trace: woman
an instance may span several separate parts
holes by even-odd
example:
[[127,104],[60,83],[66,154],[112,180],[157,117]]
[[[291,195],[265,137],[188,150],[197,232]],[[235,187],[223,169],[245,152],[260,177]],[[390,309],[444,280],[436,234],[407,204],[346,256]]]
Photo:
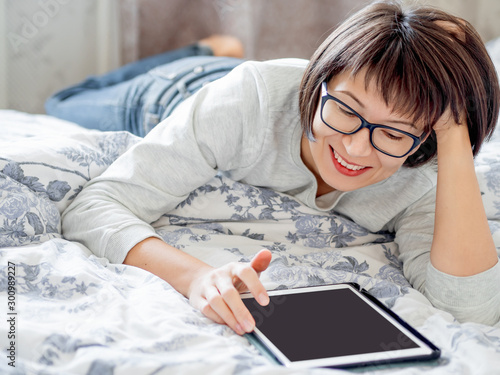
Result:
[[[138,144],[121,157],[101,176],[89,182],[63,215],[63,232],[66,238],[82,242],[99,256],[145,269],[166,280],[209,318],[228,325],[239,334],[252,331],[255,323],[239,297],[239,292],[247,288],[263,306],[270,301],[258,275],[267,268],[272,256],[266,249],[257,253],[250,264],[232,263],[216,269],[165,243],[149,224],[174,208],[194,190],[220,173],[252,185],[264,186],[292,195],[309,206],[324,211],[333,209],[372,231],[387,230],[394,232],[406,278],[436,306],[450,312],[461,321],[472,320],[492,325],[500,320],[500,265],[483,207],[473,162],[482,142],[493,132],[498,113],[499,89],[495,70],[478,35],[467,22],[439,11],[422,7],[404,10],[398,2],[381,2],[369,5],[346,21],[327,38],[309,62],[288,59],[265,62],[245,62],[220,79],[204,87],[182,103]],[[142,102],[141,113],[149,112]]]
[[125,130],[142,137],[161,121],[167,117],[179,103],[201,88],[205,84],[222,77],[243,61],[243,46],[237,38],[224,35],[213,35],[186,47],[147,58],[124,66],[102,76],[89,78],[78,84],[60,91],[48,99],[45,105],[48,114],[77,123],[84,127],[106,131]]

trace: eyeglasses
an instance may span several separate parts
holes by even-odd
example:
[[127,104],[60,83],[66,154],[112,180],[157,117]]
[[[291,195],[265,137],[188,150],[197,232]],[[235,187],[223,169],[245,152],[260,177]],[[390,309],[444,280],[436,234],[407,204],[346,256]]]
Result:
[[419,137],[407,132],[391,127],[385,125],[373,124],[367,121],[355,111],[347,105],[327,92],[327,83],[325,80],[322,85],[321,119],[330,128],[342,134],[351,135],[359,131],[364,128],[368,129],[370,133],[370,142],[373,147],[384,154],[397,158],[401,158],[407,155],[422,143],[427,134],[425,133]]

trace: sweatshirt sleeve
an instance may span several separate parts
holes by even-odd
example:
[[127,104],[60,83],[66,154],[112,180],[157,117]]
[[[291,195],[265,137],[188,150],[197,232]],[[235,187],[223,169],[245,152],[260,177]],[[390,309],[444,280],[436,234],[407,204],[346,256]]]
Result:
[[[189,193],[201,186],[215,176],[218,170],[238,170],[240,174],[249,169],[261,151],[262,144],[253,140],[263,138],[262,133],[266,131],[267,118],[266,95],[252,64],[244,63],[223,78],[206,86],[179,106],[173,114],[159,124],[141,141],[121,156],[100,176],[90,181],[63,214],[62,219],[63,234],[66,239],[81,242],[99,257],[105,257],[114,263],[122,263],[130,249],[144,239],[157,236],[151,224],[188,197]],[[244,148],[244,143],[252,146]]]
[[399,247],[400,255],[405,276],[414,287],[424,294],[435,307],[450,313],[460,322],[469,321],[492,325],[500,321],[500,262],[490,269],[475,275],[466,277],[453,276],[442,272],[433,267],[430,260],[430,252],[433,238],[436,189],[433,188],[396,218],[394,222],[396,235],[395,240]]

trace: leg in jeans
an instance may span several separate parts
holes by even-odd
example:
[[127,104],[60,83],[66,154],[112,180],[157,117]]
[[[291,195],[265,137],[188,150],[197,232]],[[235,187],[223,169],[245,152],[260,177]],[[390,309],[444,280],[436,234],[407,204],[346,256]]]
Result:
[[139,122],[142,124],[141,131],[145,135],[162,120],[169,116],[176,107],[184,100],[196,92],[205,85],[224,76],[245,60],[238,58],[219,56],[197,56],[187,58],[163,65],[151,70],[146,74],[153,79],[153,80],[147,92],[143,97],[141,104],[141,109]]
[[141,136],[145,135],[141,122],[141,113],[144,96],[154,83],[155,79],[146,73],[152,69],[190,56],[212,56],[212,50],[207,46],[195,44],[187,47],[153,56],[124,66],[107,74],[97,77],[90,77],[81,83],[60,91],[48,99],[46,103],[46,110],[47,114],[71,121],[88,128],[104,130],[126,130]]

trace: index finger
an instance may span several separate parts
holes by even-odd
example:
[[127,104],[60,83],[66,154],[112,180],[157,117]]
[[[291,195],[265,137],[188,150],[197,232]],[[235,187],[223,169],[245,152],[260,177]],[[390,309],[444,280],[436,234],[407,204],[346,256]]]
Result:
[[253,317],[243,302],[239,293],[229,279],[220,279],[215,283],[224,304],[216,306],[215,303],[213,306],[216,311],[226,323],[238,333],[242,335],[241,331],[250,332],[254,329],[255,322]]
[[264,306],[269,303],[269,297],[267,291],[261,282],[259,276],[257,272],[252,265],[241,264],[239,268],[235,274],[247,288],[248,290],[254,297],[260,305]]

